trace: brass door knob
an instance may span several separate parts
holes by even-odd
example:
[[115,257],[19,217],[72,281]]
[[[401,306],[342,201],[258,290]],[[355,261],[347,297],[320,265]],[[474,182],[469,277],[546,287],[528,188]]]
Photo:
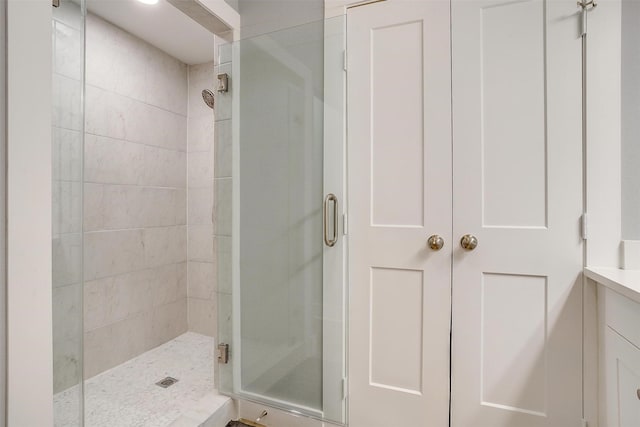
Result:
[[437,235],[433,235],[428,238],[428,239],[427,243],[430,249],[434,250],[435,251],[439,251],[444,245],[444,240],[441,236]]
[[470,234],[466,234],[460,239],[460,244],[463,249],[467,251],[471,251],[475,249],[477,247],[478,243],[478,239],[474,236]]

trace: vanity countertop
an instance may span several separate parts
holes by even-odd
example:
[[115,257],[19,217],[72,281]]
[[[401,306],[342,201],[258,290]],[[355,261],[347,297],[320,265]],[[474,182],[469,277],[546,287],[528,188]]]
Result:
[[627,297],[636,302],[640,303],[640,270],[626,270],[614,268],[598,267],[585,267],[584,272],[585,276],[609,288],[618,293]]

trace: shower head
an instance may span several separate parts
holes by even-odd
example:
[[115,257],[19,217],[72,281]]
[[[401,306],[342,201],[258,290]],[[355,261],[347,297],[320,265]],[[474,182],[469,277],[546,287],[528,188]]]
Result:
[[208,106],[212,109],[214,108],[215,100],[214,93],[210,90],[206,89],[202,91],[202,97],[207,106]]

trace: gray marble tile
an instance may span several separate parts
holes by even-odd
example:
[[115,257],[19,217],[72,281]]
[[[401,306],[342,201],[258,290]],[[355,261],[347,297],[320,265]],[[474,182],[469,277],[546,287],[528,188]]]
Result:
[[232,59],[233,48],[233,44],[229,43],[224,43],[219,45],[218,50],[218,63],[222,65],[223,64],[230,63]]
[[186,209],[185,190],[181,190],[169,188],[143,188],[140,198],[142,205],[142,212],[141,225],[145,227],[172,226],[185,224],[184,213]]
[[140,184],[143,178],[145,155],[145,146],[138,143],[87,134],[85,140],[85,181],[94,183],[117,184]]
[[187,316],[187,299],[184,298],[177,301],[162,306],[154,307],[152,315],[152,320],[151,339],[154,347],[170,340],[188,331]]
[[53,106],[52,113],[52,126],[71,130],[82,131],[83,125],[82,82],[57,74],[53,74],[52,91]]
[[212,151],[203,151],[201,152],[190,152],[188,155],[189,162],[188,163],[188,184],[189,188],[200,188],[207,187],[212,188],[214,175],[214,155]]
[[175,197],[176,222],[176,224],[181,225],[187,224],[187,211],[188,207],[187,200],[187,190],[176,190]]
[[215,336],[217,331],[217,322],[216,309],[217,305],[216,300],[206,299],[188,298],[189,310],[189,330],[193,332],[199,333],[210,336]]
[[104,213],[103,209],[104,203],[104,184],[99,184],[85,183],[84,186],[83,200],[84,208],[83,216],[84,224],[84,231],[91,231],[102,230],[104,227]]
[[231,131],[231,120],[221,120],[216,122],[215,127],[216,138],[215,139],[215,160],[216,158],[215,175],[216,178],[227,178],[231,177],[232,165],[232,149],[233,137]]
[[147,298],[151,299],[154,307],[158,307],[183,299],[187,298],[187,263],[171,264],[151,269],[150,292]]
[[79,383],[82,379],[82,285],[77,284],[54,288],[52,293],[53,307],[53,334],[54,392],[60,391]]
[[213,225],[189,225],[188,236],[188,253],[189,261],[213,262],[215,261],[214,252]]
[[85,342],[84,347],[85,379],[105,371],[138,355],[151,348],[151,316],[145,312],[104,327],[85,332]]
[[66,181],[54,181],[52,187],[52,230],[54,235],[72,233],[79,233],[82,229],[82,185],[80,182]]
[[121,140],[126,139],[127,133],[125,120],[131,120],[130,115],[132,109],[133,101],[116,94],[91,85],[86,85],[86,105],[85,113],[86,133],[94,135],[108,137]]
[[[144,177],[142,181],[143,185],[165,187],[184,188],[186,184],[187,174],[187,159],[186,152],[146,146],[144,153]],[[188,169],[191,171],[191,164]]]
[[185,226],[170,227],[150,228],[144,230],[144,261],[147,267],[154,267],[174,263],[180,263],[186,261],[187,255],[187,238]]
[[216,235],[231,236],[232,226],[232,180],[229,178],[222,178],[214,180],[214,213],[214,232]]
[[217,263],[217,291],[223,293],[232,294],[232,241],[231,237],[221,236],[214,236],[214,244]]
[[56,287],[80,283],[82,282],[83,243],[82,233],[68,234],[60,235],[54,238],[52,246],[53,260],[52,272],[53,286]]
[[146,106],[141,126],[146,130],[143,136],[143,142],[149,145],[164,148],[180,151],[186,151],[187,147],[187,118],[172,112],[164,110],[160,108],[151,106]]
[[212,225],[213,207],[213,188],[195,188],[189,190],[188,199],[188,225]]
[[54,43],[54,72],[61,75],[68,77],[77,81],[81,81],[83,69],[83,44],[82,31],[60,21],[54,20],[54,31],[53,35]]
[[190,261],[188,264],[188,297],[191,298],[206,299],[210,300],[214,298],[216,287],[216,277],[217,279],[215,263],[209,262],[200,262]]
[[137,229],[133,230],[125,230],[94,232],[85,233],[84,242],[84,280],[90,280],[142,269],[145,265],[145,247],[143,230]]
[[149,311],[152,307],[152,301],[149,297],[151,290],[151,284],[152,270],[140,270],[119,275],[87,282],[85,284],[85,299],[84,304],[85,332],[116,323],[138,313]]
[[85,231],[111,230],[182,225],[185,223],[184,212],[186,208],[185,191],[169,188],[145,187],[95,184],[85,184]]
[[215,122],[215,178],[232,177],[232,120],[224,120]]
[[205,115],[197,116],[189,116],[188,122],[189,134],[188,150],[191,152],[204,151],[210,151],[214,145],[215,135],[214,129],[215,123],[213,113]]
[[82,132],[54,127],[52,134],[53,180],[74,181],[79,181],[82,179],[83,163],[83,147]]
[[187,93],[188,89],[187,76],[187,66],[176,59],[154,47],[147,45],[146,54],[146,71],[145,90],[147,103],[151,104],[184,116],[187,116]]
[[87,18],[87,30],[86,43],[87,47],[86,62],[86,76],[88,84],[100,87],[106,90],[121,94],[141,101],[145,101],[144,83],[146,78],[145,43],[96,16],[91,14]]

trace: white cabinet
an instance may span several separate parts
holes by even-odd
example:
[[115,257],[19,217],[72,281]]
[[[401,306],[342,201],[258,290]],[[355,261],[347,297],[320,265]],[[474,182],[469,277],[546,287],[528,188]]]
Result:
[[600,427],[635,427],[640,426],[640,334],[637,326],[640,319],[640,304],[633,301],[601,285],[598,290],[598,301],[601,323],[600,376]]
[[578,23],[575,3],[555,0],[518,2],[503,0],[432,0],[414,1],[388,0],[349,9],[347,23],[347,81],[349,224],[349,414],[352,427],[397,427],[401,425],[440,427],[577,427],[582,417],[581,302],[582,243],[577,225],[582,212],[581,97],[580,71],[581,47],[575,31]]

